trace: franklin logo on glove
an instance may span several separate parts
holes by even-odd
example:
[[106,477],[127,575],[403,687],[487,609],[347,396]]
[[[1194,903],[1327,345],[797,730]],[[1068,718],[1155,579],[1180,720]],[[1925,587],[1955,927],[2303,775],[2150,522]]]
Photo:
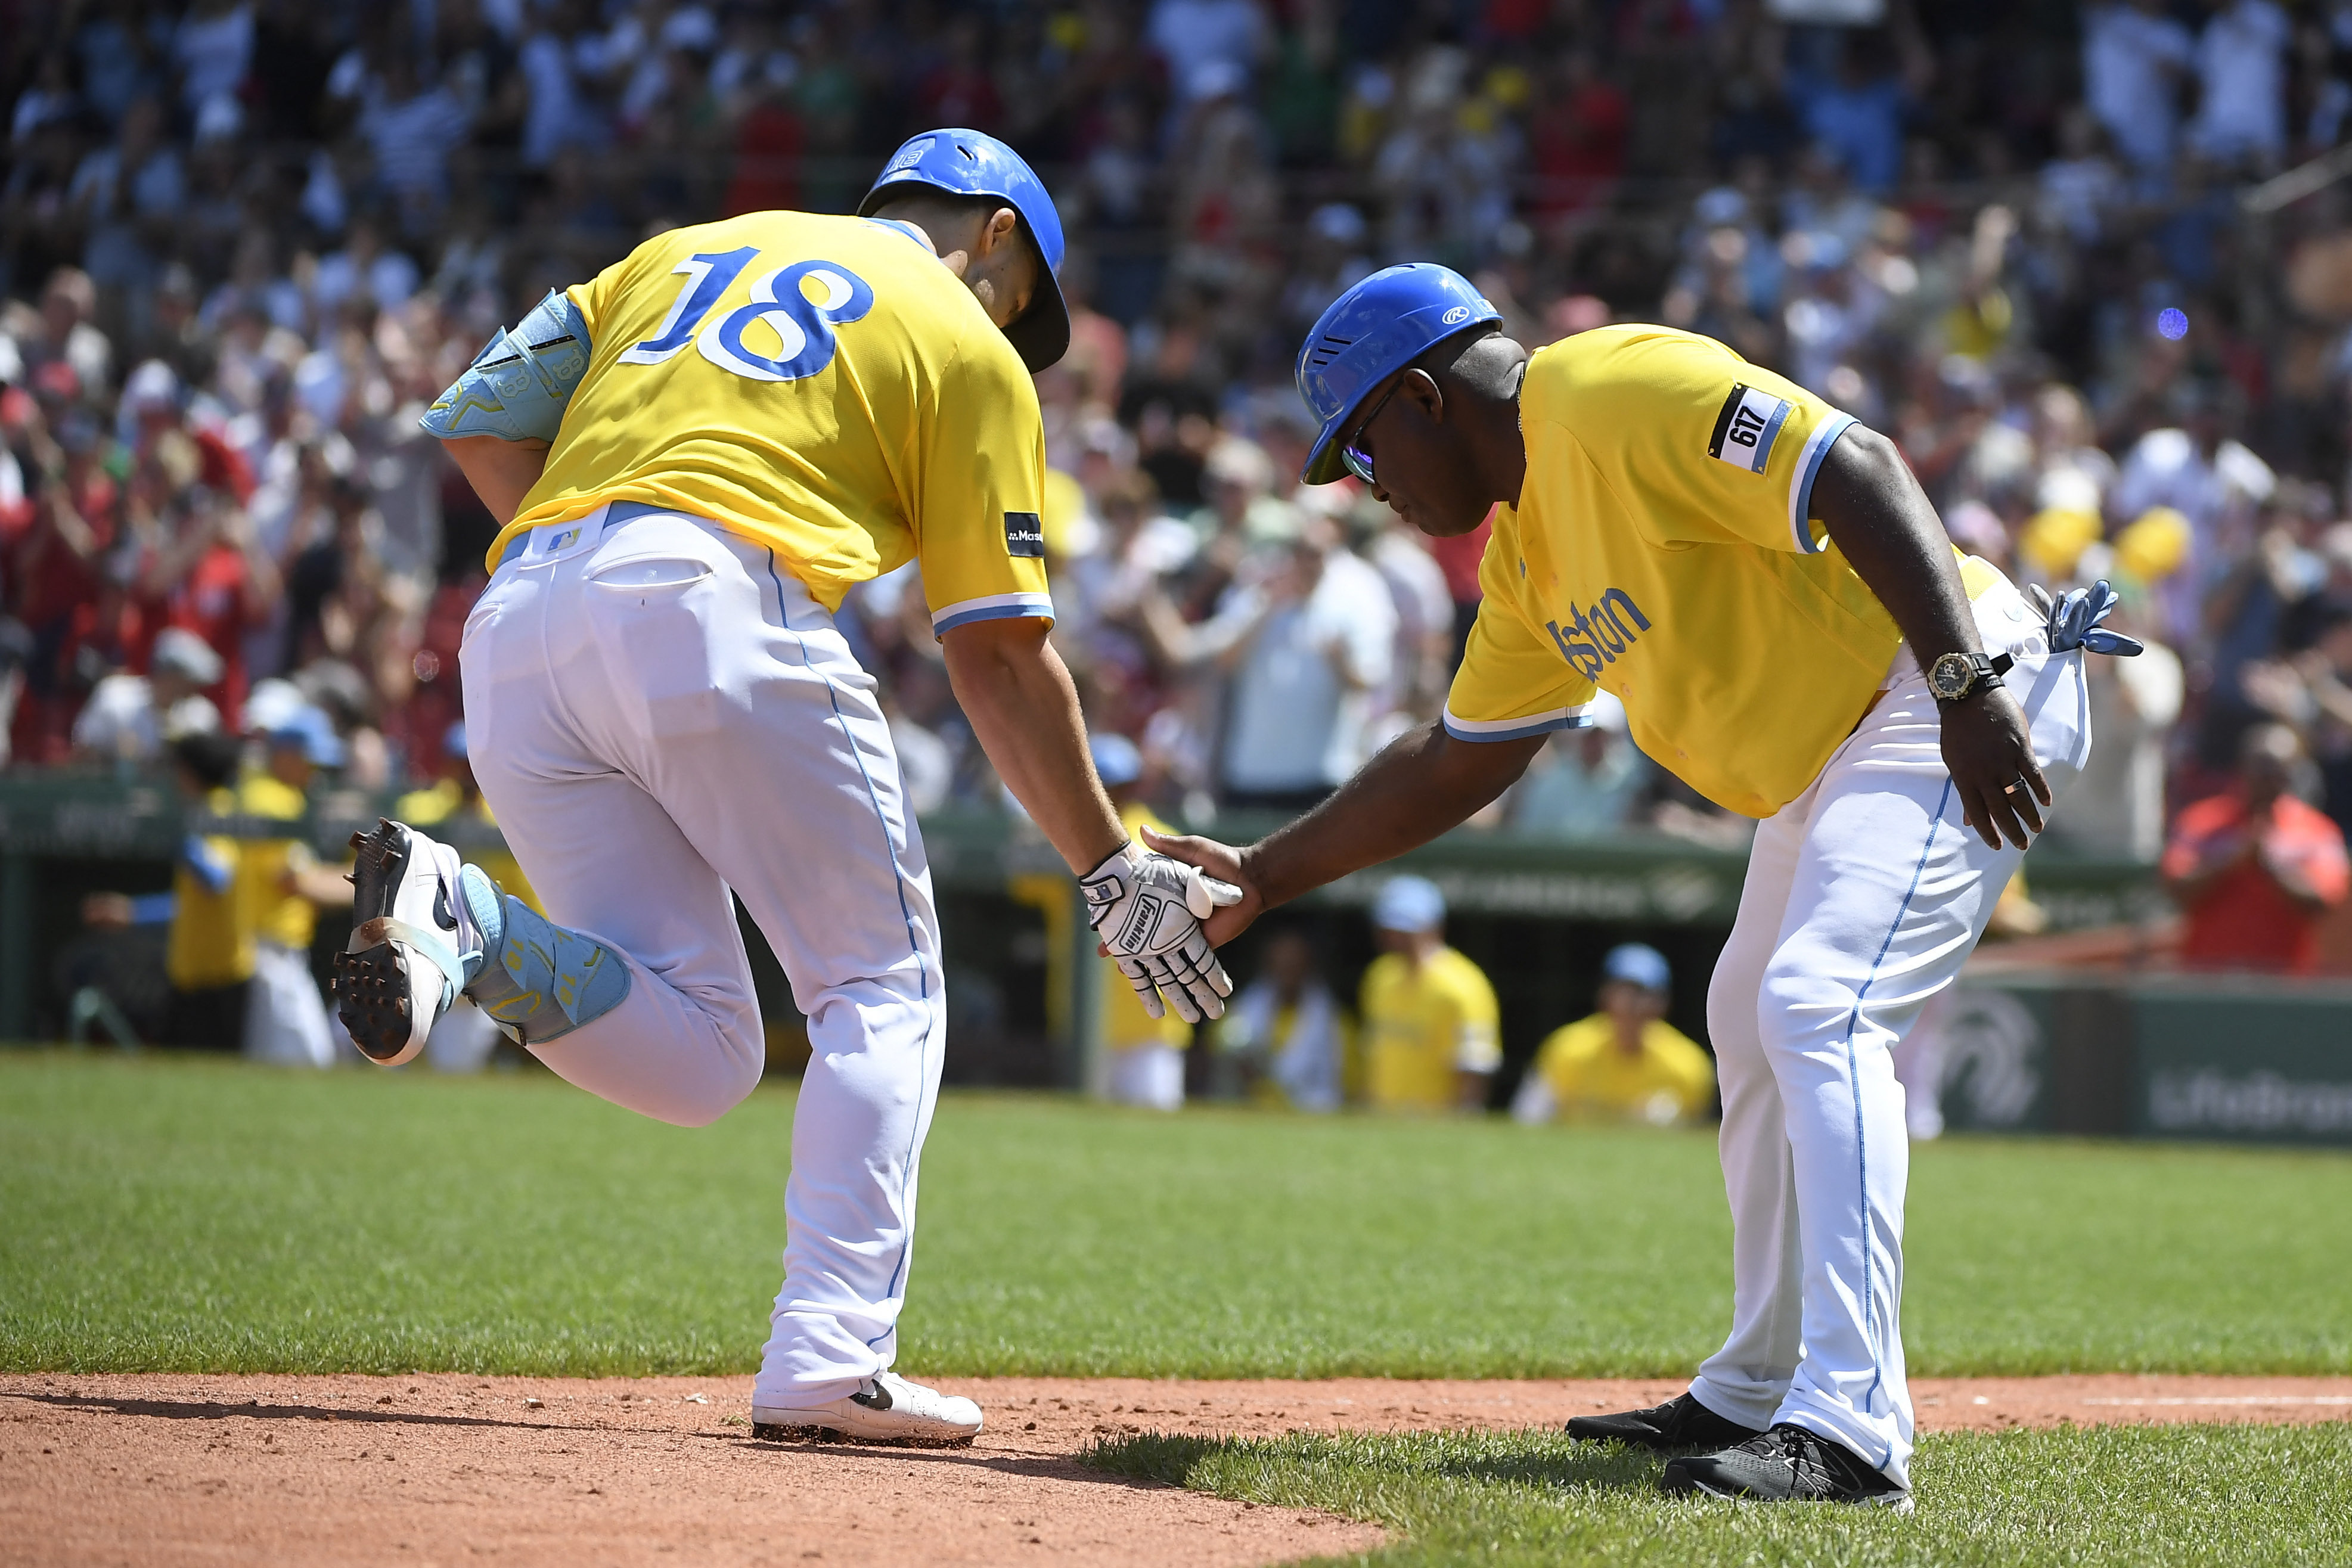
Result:
[[1242,890],[1164,854],[1141,851],[1130,842],[1122,846],[1081,881],[1089,923],[1152,1017],[1160,1018],[1170,1004],[1187,1023],[1222,1017],[1233,985],[1211,947],[1201,925],[1218,908],[1240,903]]

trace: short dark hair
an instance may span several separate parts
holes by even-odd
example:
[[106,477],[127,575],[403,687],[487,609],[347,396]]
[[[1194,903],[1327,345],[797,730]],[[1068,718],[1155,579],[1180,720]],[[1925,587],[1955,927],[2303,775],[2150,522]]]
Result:
[[998,210],[1014,211],[1017,231],[1043,271],[1047,269],[1043,252],[1026,219],[1012,201],[997,195],[957,193],[910,181],[881,196],[866,215],[881,219],[898,213],[912,221],[919,213],[937,214],[957,222],[987,222]]
[[911,180],[880,196],[868,215],[884,218],[896,211],[926,211],[984,221],[1000,209],[1014,209],[1012,202],[999,196],[952,192]]
[[1450,378],[1490,397],[1504,398],[1510,394],[1522,354],[1503,335],[1499,323],[1481,323],[1435,344],[1414,362],[1435,379]]
[[240,744],[232,737],[216,730],[202,730],[184,734],[171,741],[168,750],[175,764],[185,768],[207,789],[224,788],[235,779],[241,757]]

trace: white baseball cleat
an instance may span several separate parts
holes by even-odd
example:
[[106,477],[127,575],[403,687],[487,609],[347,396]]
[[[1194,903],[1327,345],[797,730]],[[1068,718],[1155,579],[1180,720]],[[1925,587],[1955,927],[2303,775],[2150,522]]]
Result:
[[982,1428],[982,1413],[971,1399],[944,1395],[886,1371],[867,1379],[856,1393],[823,1406],[806,1409],[753,1406],[751,1413],[754,1437],[763,1439],[830,1438],[899,1446],[967,1447]]
[[460,862],[456,851],[388,818],[373,832],[353,835],[354,929],[347,949],[335,957],[333,985],[340,1016],[360,1051],[380,1065],[398,1066],[419,1055],[436,1019],[451,1007],[467,977],[463,955],[469,946],[458,915],[457,886]]

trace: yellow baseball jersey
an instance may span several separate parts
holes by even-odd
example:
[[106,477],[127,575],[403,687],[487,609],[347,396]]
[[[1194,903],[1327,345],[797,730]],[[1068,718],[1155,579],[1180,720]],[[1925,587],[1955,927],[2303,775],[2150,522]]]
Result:
[[[241,842],[237,875],[247,885],[257,937],[294,950],[308,951],[316,929],[315,905],[286,884],[292,866],[312,854],[306,844],[289,837],[274,839],[252,838]],[[247,818],[297,821],[308,812],[305,795],[280,780],[266,774],[248,777],[237,787],[237,807]]]
[[1500,507],[1480,571],[1484,598],[1444,719],[1456,738],[1497,741],[1578,725],[1597,686],[1621,698],[1641,750],[1712,800],[1750,817],[1769,817],[1804,789],[1860,718],[1886,674],[1901,639],[1892,617],[1810,515],[1813,482],[1833,441],[1853,421],[1816,396],[1704,337],[1654,326],[1618,326],[1579,334],[1532,355],[1520,397],[1528,466],[1517,507]]
[[[173,878],[174,906],[166,938],[165,969],[170,983],[178,990],[190,991],[222,987],[250,979],[256,967],[251,880],[237,873],[243,844],[237,838],[208,834],[203,841],[207,859],[230,870],[225,886],[215,893],[184,859],[175,864]],[[211,791],[204,809],[217,816],[232,815],[237,804],[234,792],[225,789]]]
[[[1531,1068],[1549,1087],[1559,1116],[1646,1120],[1690,1119],[1706,1112],[1716,1082],[1712,1061],[1702,1048],[1660,1019],[1644,1025],[1638,1056],[1620,1049],[1612,1019],[1601,1012],[1562,1027],[1545,1040]],[[1662,1102],[1672,1109],[1669,1118],[1654,1115]]]
[[1360,990],[1366,1100],[1379,1108],[1447,1109],[1457,1103],[1457,1071],[1490,1072],[1499,1064],[1498,1006],[1491,985],[1474,962],[1452,947],[1440,947],[1418,967],[1400,954],[1385,954],[1369,966]]
[[962,283],[909,228],[868,219],[771,211],[667,232],[568,294],[586,320],[593,350],[538,480],[490,551],[492,565],[519,531],[582,517],[605,502],[630,501],[696,514],[773,550],[776,563],[834,610],[852,585],[917,560],[937,632],[986,618],[1053,616],[1045,574],[1043,431],[1035,388],[1017,354]]

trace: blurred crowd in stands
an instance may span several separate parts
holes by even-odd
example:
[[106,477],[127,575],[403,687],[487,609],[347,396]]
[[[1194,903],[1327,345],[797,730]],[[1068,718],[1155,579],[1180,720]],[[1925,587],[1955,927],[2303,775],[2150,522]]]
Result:
[[[2320,842],[2352,821],[2351,187],[2295,172],[2352,131],[2352,5],[1888,0],[1874,26],[1806,23],[1811,0],[841,0],[782,5],[719,0],[0,0],[0,84],[8,110],[0,225],[0,727],[15,766],[145,763],[185,730],[268,733],[324,715],[349,783],[390,791],[446,776],[460,636],[493,524],[415,419],[499,325],[667,225],[766,206],[845,210],[903,134],[953,122],[1004,134],[1045,172],[1072,234],[1073,350],[1039,381],[1054,476],[1045,528],[1064,650],[1097,729],[1136,743],[1134,797],[1177,819],[1311,802],[1384,740],[1436,714],[1475,604],[1478,538],[1432,544],[1348,483],[1307,492],[1293,482],[1311,431],[1290,379],[1300,334],[1339,288],[1391,259],[1438,258],[1470,271],[1531,346],[1618,319],[1656,319],[1717,336],[1895,435],[1961,547],[2049,587],[2110,578],[2147,656],[2094,660],[2096,758],[2051,836],[2084,855],[2155,859],[2183,806],[2229,797],[2166,865],[2187,896],[2245,870],[2292,902],[2318,885],[2265,841],[2241,766],[2313,810],[2274,836]],[[1736,846],[1748,831],[1641,758],[1606,703],[1597,727],[1559,737],[1486,824],[1567,837],[1646,827]],[[910,573],[856,592],[842,617],[886,690],[918,806],[1005,804],[956,708]]]

